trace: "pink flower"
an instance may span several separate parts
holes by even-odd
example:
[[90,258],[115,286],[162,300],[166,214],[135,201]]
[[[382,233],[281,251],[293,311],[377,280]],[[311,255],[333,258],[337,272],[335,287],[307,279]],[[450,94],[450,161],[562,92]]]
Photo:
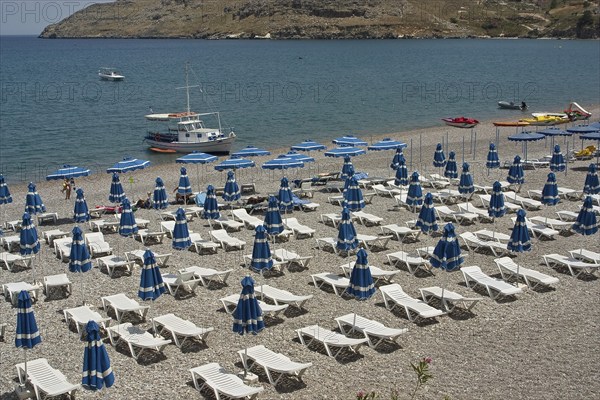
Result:
[[361,390],[360,389],[357,393],[357,399],[361,399],[365,396],[365,392]]
[[431,364],[432,360],[432,358],[428,356],[429,357],[425,357],[423,360],[425,363],[430,364]]

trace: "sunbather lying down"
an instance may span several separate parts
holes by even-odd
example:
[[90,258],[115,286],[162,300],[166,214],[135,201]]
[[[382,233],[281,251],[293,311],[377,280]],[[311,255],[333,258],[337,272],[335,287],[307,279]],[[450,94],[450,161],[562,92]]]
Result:
[[172,204],[195,204],[195,195],[192,193],[184,195],[177,192],[175,194],[175,200]]
[[596,150],[595,146],[591,145],[577,152],[575,152],[574,156],[577,157],[581,157],[590,156],[594,154]]
[[247,204],[251,204],[249,205],[255,204],[259,204],[268,200],[267,197],[261,196],[252,196],[247,198]]

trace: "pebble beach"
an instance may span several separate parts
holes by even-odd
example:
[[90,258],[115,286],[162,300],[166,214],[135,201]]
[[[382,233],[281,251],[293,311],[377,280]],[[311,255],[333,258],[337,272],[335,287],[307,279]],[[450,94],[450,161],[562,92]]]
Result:
[[[316,189],[312,201],[321,205],[315,212],[296,211],[287,215],[316,230],[313,238],[291,239],[273,245],[313,258],[307,269],[291,268],[264,277],[243,267],[242,255],[252,253],[253,231],[245,228],[231,235],[247,242],[244,252],[218,250],[217,255],[173,250],[169,239],[147,246],[156,253],[173,253],[162,272],[171,272],[194,265],[232,271],[225,285],[198,286],[194,295],[175,298],[167,292],[151,303],[146,320],[126,317],[125,320],[151,331],[151,318],[172,313],[199,326],[214,328],[203,344],[189,340],[181,349],[170,343],[162,353],[148,352],[136,362],[125,345],[112,346],[103,332],[116,383],[103,391],[78,390],[78,399],[118,399],[215,398],[211,391],[197,392],[191,379],[189,369],[215,361],[233,374],[243,370],[238,351],[260,344],[297,362],[312,362],[301,381],[283,378],[276,387],[270,384],[262,370],[254,369],[264,390],[258,399],[355,399],[357,391],[375,391],[385,400],[395,390],[401,399],[410,399],[417,379],[410,365],[431,356],[430,370],[433,377],[415,396],[420,399],[591,399],[600,397],[600,318],[598,273],[578,277],[545,266],[542,256],[549,253],[568,255],[568,251],[581,248],[600,252],[600,234],[585,236],[565,232],[550,240],[533,238],[532,251],[511,256],[517,263],[560,279],[553,289],[527,289],[515,296],[493,301],[486,292],[467,289],[461,271],[413,275],[403,268],[393,278],[411,297],[420,297],[419,288],[439,286],[466,296],[483,298],[470,312],[453,313],[420,323],[409,322],[404,312],[386,310],[380,290],[366,302],[335,295],[332,291],[315,287],[309,275],[323,272],[342,273],[341,265],[357,259],[318,249],[314,238],[337,237],[337,229],[320,221],[319,214],[340,212],[340,206],[328,203],[328,193]],[[116,317],[102,309],[100,297],[120,293],[137,300],[141,266],[137,265],[131,273],[110,277],[96,266],[85,274],[68,273],[68,264],[60,261],[45,242],[34,261],[36,278],[66,272],[73,284],[73,293],[70,297],[41,295],[33,307],[43,342],[27,352],[28,359],[45,358],[73,383],[80,383],[84,346],[73,326],[66,325],[62,310],[81,305],[83,299],[103,316]],[[410,175],[414,169],[424,176],[441,171],[431,165],[436,144],[444,142],[444,150],[455,151],[459,172],[463,159],[470,164],[475,184],[491,186],[495,180],[506,180],[507,169],[486,170],[485,163],[489,143],[495,140],[496,128],[487,120],[476,127],[476,143],[471,131],[443,126],[394,134],[373,134],[367,141],[388,137],[410,144],[404,151]],[[291,306],[277,318],[266,318],[266,328],[256,336],[233,334],[231,318],[218,299],[241,292],[240,280],[249,273],[258,285],[266,284],[300,295],[313,295],[302,311]],[[394,342],[373,349],[363,345],[357,354],[346,352],[336,359],[327,356],[322,347],[301,345],[294,330],[312,325],[338,331],[334,318],[353,312],[391,327],[409,329]],[[297,170],[265,171],[258,166],[286,150],[271,150],[273,156],[255,157],[257,168],[236,171],[238,184],[254,183],[260,197],[277,192],[282,175],[292,180],[311,177],[321,173],[341,170],[343,159],[324,157],[322,152],[310,152],[317,161]],[[7,323],[5,339],[0,342],[0,399],[18,399],[13,389],[19,384],[14,365],[23,362],[23,351],[14,347],[16,308],[4,300],[0,301],[0,323]],[[125,174],[120,181],[132,202],[152,191],[156,177],[162,177],[171,201],[178,182],[180,164],[168,163]],[[59,181],[35,182],[48,211],[58,213],[59,221],[38,226],[38,232],[55,229],[71,232],[75,193],[66,201]],[[392,271],[385,254],[401,250],[415,254],[417,248],[437,245],[440,233],[429,236],[421,234],[415,242],[390,241],[386,250],[368,251],[369,264]],[[385,218],[383,224],[405,225],[405,221],[415,219],[417,214],[396,206],[393,198],[375,196],[363,211]],[[366,172],[372,177],[394,177],[390,165],[394,151],[368,152],[352,159],[356,171]],[[100,172],[76,180],[76,186],[84,189],[88,206],[106,205],[112,175]],[[187,166],[194,191],[205,190],[207,185],[224,186],[226,175],[210,166]],[[21,219],[28,185],[9,182],[13,203],[0,208],[2,221]],[[558,186],[581,190],[590,160],[569,163],[567,172],[557,173]],[[513,213],[492,222],[480,222],[470,225],[455,225],[457,235],[463,232],[489,229],[510,235]],[[463,266],[478,266],[490,276],[501,277],[492,254],[462,250],[467,255]],[[506,139],[516,128],[501,128],[498,149],[501,162],[510,161],[518,154],[523,156],[521,144]],[[116,255],[145,247],[140,241],[107,232],[104,236]],[[526,170],[521,195],[527,197],[527,190],[542,190],[550,169]],[[527,212],[527,216],[556,217],[555,210],[578,211],[583,200],[566,200],[553,207]],[[33,270],[21,268],[12,272],[0,270],[0,283],[33,281]],[[551,155],[550,139],[528,143],[528,159]],[[151,231],[161,229],[158,211],[139,209],[134,216],[150,220]],[[209,222],[194,217],[188,228],[210,239]],[[557,138],[564,155],[568,148],[581,149],[581,140]],[[354,224],[358,233],[374,235],[381,233],[380,227]],[[91,230],[87,224],[79,224],[85,234]],[[482,207],[476,193],[472,203]],[[423,187],[424,194],[435,189]],[[175,211],[178,206],[170,205],[168,210]],[[590,110],[596,116],[600,108]]]

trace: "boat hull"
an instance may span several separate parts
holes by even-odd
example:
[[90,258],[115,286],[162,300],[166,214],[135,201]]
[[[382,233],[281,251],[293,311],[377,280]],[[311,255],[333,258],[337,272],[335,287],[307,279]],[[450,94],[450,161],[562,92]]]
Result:
[[229,154],[232,146],[235,141],[235,136],[219,140],[196,143],[168,142],[158,141],[146,138],[145,141],[150,148],[155,148],[165,150],[173,150],[179,153],[189,153],[196,151],[207,153],[222,154]]
[[512,104],[508,102],[507,102],[502,101],[498,102],[498,107],[501,109],[520,110],[522,109],[521,106],[513,103]]
[[106,76],[100,75],[100,79],[102,80],[111,81],[120,81],[124,80],[124,77],[122,76],[118,77],[112,76]]

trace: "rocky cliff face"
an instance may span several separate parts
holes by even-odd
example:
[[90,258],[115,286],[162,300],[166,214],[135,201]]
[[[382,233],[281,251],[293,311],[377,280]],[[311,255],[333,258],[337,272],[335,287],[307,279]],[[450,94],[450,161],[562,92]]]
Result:
[[599,7],[597,2],[573,0],[377,0],[118,0],[113,3],[94,4],[45,29],[39,36],[45,38],[203,38],[212,39],[235,38],[307,39],[395,38],[406,37],[461,37],[478,36],[507,37],[522,36],[529,37],[552,36],[594,38],[600,37]]

